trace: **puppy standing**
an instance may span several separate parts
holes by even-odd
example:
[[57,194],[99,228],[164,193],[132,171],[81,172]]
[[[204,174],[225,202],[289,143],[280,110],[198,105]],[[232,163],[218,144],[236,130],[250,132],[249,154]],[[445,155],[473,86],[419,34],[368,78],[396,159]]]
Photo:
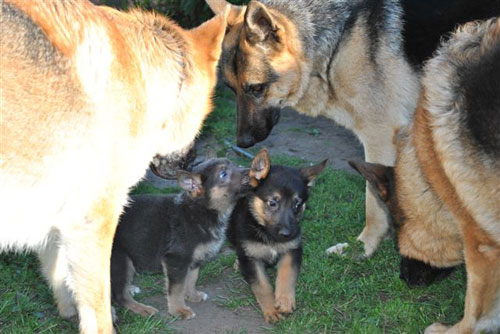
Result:
[[129,189],[143,174],[154,153],[167,154],[188,147],[200,129],[203,120],[211,109],[210,96],[216,81],[216,68],[225,29],[225,15],[219,16],[191,31],[185,31],[166,18],[138,11],[126,13],[103,7],[97,7],[84,0],[46,1],[0,0],[0,104],[1,112],[0,135],[0,200],[2,207],[0,214],[0,250],[34,250],[38,252],[43,272],[53,290],[61,317],[68,318],[79,315],[81,333],[113,333],[110,303],[110,258],[113,235]]
[[[437,334],[500,333],[500,97],[500,17],[483,22],[469,23],[459,28],[448,41],[443,43],[436,54],[424,67],[423,91],[413,124],[401,134],[395,168],[375,164],[353,163],[354,167],[369,181],[387,207],[395,225],[399,250],[403,258],[401,269],[403,278],[413,283],[422,273],[415,271],[416,264],[421,271],[422,264],[439,268],[448,268],[464,262],[467,272],[467,287],[463,320],[450,327],[437,323],[425,329],[425,334]],[[443,274],[434,268],[434,274]]]
[[[292,312],[295,307],[295,288],[302,260],[302,243],[299,223],[302,216],[312,183],[326,165],[326,160],[320,164],[312,167],[299,169],[282,166],[271,166],[267,150],[263,150],[253,159],[251,176],[260,182],[258,187],[245,198],[239,201],[233,213],[228,231],[228,238],[236,250],[241,271],[246,280],[249,284],[263,312],[266,322],[275,322],[282,318],[283,314]],[[265,272],[266,266],[277,265],[278,267],[275,293],[270,283]]]
[[236,203],[250,188],[249,170],[241,170],[226,159],[212,159],[196,167],[192,173],[180,172],[177,183],[187,192],[176,195],[157,196],[151,195],[132,196],[132,205],[126,208],[118,226],[113,245],[111,265],[112,294],[114,301],[136,313],[147,315],[156,313],[157,309],[135,302],[130,294],[129,289],[135,268],[157,271],[161,266],[165,274],[169,313],[189,320],[196,315],[185,303],[185,298],[195,303],[207,299],[207,294],[195,290],[200,265],[217,254],[225,239],[225,235],[230,216]]

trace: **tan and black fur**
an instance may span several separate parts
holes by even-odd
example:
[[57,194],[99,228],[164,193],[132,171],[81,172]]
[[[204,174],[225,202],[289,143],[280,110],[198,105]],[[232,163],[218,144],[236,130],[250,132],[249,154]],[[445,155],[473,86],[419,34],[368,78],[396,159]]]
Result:
[[[296,307],[295,290],[302,260],[302,238],[299,224],[306,206],[310,188],[313,182],[326,165],[327,160],[315,166],[299,169],[275,165],[271,166],[267,150],[263,149],[253,160],[252,167],[254,178],[258,183],[257,187],[244,198],[239,201],[233,212],[228,230],[228,238],[236,250],[239,266],[245,279],[249,284],[260,306],[266,322],[274,322],[280,320],[284,315],[292,312]],[[277,265],[276,285],[274,291],[265,271],[266,267]]]
[[223,14],[190,31],[183,30],[170,20],[158,15],[139,11],[121,12],[105,7],[98,7],[85,0],[46,1],[0,0],[0,200],[2,207],[0,214],[0,251],[34,250],[38,253],[43,273],[53,290],[60,314],[64,318],[79,316],[80,333],[113,333],[110,297],[110,258],[113,235],[130,187],[140,179],[155,153],[168,154],[189,148],[211,108],[211,95],[216,79],[216,67],[227,20]]
[[157,313],[155,308],[136,302],[130,292],[131,281],[135,270],[159,271],[163,269],[165,275],[168,310],[170,314],[187,319],[192,319],[196,315],[191,308],[185,304],[185,299],[194,302],[200,302],[207,299],[207,294],[195,289],[200,267],[203,263],[215,257],[225,241],[226,231],[230,217],[238,199],[244,196],[251,189],[249,170],[239,168],[226,159],[210,159],[194,167],[192,172],[177,171],[178,184],[185,191],[175,195],[141,195],[131,196],[131,204],[126,207],[120,219],[113,243],[111,262],[111,288],[113,301],[135,313],[147,316]]
[[[247,147],[265,139],[278,121],[281,107],[292,107],[301,113],[311,116],[323,115],[353,131],[363,145],[366,161],[390,165],[394,164],[396,153],[395,136],[399,128],[406,125],[416,106],[419,93],[419,65],[413,65],[432,52],[442,33],[450,31],[456,23],[464,20],[491,16],[500,10],[500,3],[494,0],[468,1],[446,1],[444,5],[423,0],[361,0],[357,1],[329,0],[253,0],[245,7],[231,6],[228,23],[230,28],[223,43],[222,69],[226,83],[237,94],[237,140],[239,146]],[[377,203],[376,197],[367,186],[366,203],[366,226],[358,238],[364,243],[366,256],[371,256],[389,229],[383,210]],[[226,9],[226,0],[206,0],[216,13]],[[439,7],[430,13],[426,8]]]
[[467,272],[467,286],[464,315],[463,319],[451,328],[437,323],[427,328],[425,333],[499,333],[500,327],[500,105],[500,18],[496,18],[483,22],[473,22],[460,27],[424,67],[423,90],[413,123],[409,128],[402,131],[395,168],[365,163],[352,163],[371,184],[387,207],[395,225],[399,250],[407,262],[403,262],[404,278],[411,281],[413,275],[423,275],[410,268],[418,262],[437,268],[448,268],[464,262]]

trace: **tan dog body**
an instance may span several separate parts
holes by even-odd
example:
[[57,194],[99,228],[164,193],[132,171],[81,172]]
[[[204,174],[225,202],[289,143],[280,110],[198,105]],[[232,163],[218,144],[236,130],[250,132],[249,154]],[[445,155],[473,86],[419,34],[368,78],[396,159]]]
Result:
[[[239,145],[247,146],[253,142],[247,138],[254,137],[256,141],[264,140],[275,120],[262,120],[276,108],[291,107],[309,116],[325,116],[353,131],[365,147],[365,161],[394,165],[396,153],[395,136],[399,128],[406,125],[416,106],[419,92],[419,83],[417,74],[402,55],[401,34],[402,25],[400,4],[392,2],[383,9],[384,28],[377,29],[377,40],[372,40],[373,22],[367,19],[373,14],[367,2],[347,4],[337,0],[288,2],[277,0],[251,1],[247,7],[232,6],[228,21],[231,28],[225,38],[223,46],[222,66],[227,84],[236,92],[238,101],[238,135]],[[386,215],[367,186],[366,227],[358,238],[364,243],[366,256],[371,256],[388,230]],[[207,0],[213,11],[219,12],[225,9],[225,0]]]
[[211,108],[210,95],[216,81],[215,70],[226,20],[219,17],[192,31],[184,31],[167,19],[142,12],[123,13],[104,7],[96,7],[85,1],[1,1],[0,24],[2,33],[0,37],[0,102],[1,114],[0,179],[1,223],[0,250],[35,250],[39,253],[43,271],[53,288],[61,315],[66,318],[79,314],[81,333],[112,333],[109,282],[109,262],[112,238],[130,187],[140,179],[154,154],[170,154],[190,146]]
[[473,22],[460,27],[449,40],[443,43],[434,57],[426,64],[422,81],[423,90],[413,123],[401,133],[395,169],[374,164],[351,163],[372,185],[382,201],[386,204],[395,226],[399,251],[403,257],[401,273],[408,282],[416,282],[415,276],[423,276],[425,270],[436,272],[465,262],[467,273],[467,287],[463,320],[451,327],[435,323],[425,330],[425,334],[446,334],[500,333],[500,131],[500,18],[494,18],[484,22]]

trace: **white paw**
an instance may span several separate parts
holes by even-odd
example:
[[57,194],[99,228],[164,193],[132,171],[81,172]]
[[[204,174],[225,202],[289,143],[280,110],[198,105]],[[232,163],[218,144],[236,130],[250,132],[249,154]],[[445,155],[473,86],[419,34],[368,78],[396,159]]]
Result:
[[348,247],[348,243],[339,243],[331,247],[326,250],[326,254],[329,255],[335,253],[333,254],[341,255],[341,257],[344,253],[344,250]]

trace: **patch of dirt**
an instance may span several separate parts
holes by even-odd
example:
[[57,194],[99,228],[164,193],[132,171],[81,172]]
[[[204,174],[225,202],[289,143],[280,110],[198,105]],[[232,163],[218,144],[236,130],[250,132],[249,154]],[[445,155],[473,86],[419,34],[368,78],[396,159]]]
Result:
[[[267,147],[271,155],[287,155],[292,156],[316,163],[329,158],[329,165],[333,168],[353,172],[346,160],[364,158],[363,149],[359,141],[350,131],[323,117],[313,118],[301,115],[292,110],[286,110],[282,112],[280,121],[266,140],[256,145],[257,148]],[[199,290],[208,293],[209,299],[198,304],[194,303],[187,303],[196,313],[195,319],[184,321],[176,321],[171,325],[177,329],[179,334],[264,334],[271,326],[266,324],[260,311],[252,307],[243,307],[235,311],[220,305],[220,301],[227,297],[236,283],[227,276],[221,273],[219,280],[205,285],[198,286]],[[207,148],[214,150],[220,149],[213,138],[207,136],[197,143],[198,159],[203,159],[207,154]],[[159,309],[161,316],[168,317],[166,300],[162,294],[150,298],[145,302]],[[176,186],[176,182],[161,179],[148,171],[145,179],[160,188]],[[227,154],[229,158],[235,154],[232,150],[228,149]]]
[[[220,275],[221,279],[207,284],[197,285],[197,290],[202,291],[208,294],[208,300],[198,303],[187,302],[186,304],[193,309],[196,315],[195,318],[188,320],[176,320],[170,325],[176,330],[176,334],[262,334],[267,333],[271,326],[265,322],[260,312],[253,307],[249,306],[243,306],[233,311],[232,309],[221,305],[232,293],[235,289],[239,290],[238,283],[233,279],[228,278],[232,273],[225,272]],[[155,295],[145,300],[145,303],[153,306],[159,310],[159,316],[167,318],[171,317],[167,312],[167,303],[164,295]]]

